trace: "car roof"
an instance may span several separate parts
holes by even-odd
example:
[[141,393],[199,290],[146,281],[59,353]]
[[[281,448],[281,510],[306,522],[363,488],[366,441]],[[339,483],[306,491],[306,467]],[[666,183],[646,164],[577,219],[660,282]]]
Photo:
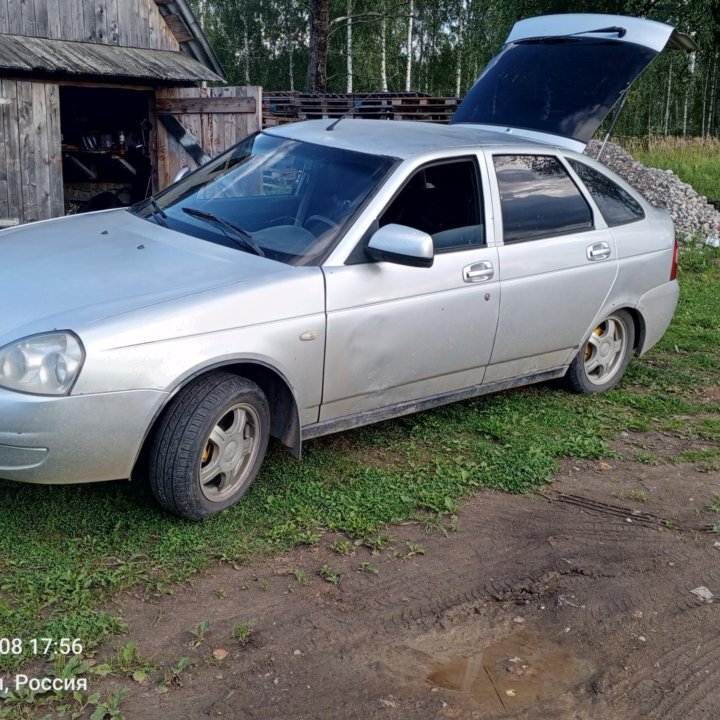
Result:
[[[466,148],[470,151],[476,151],[480,146],[493,147],[512,145],[518,149],[537,150],[543,148],[547,149],[554,146],[511,135],[506,132],[497,132],[470,125],[456,125],[452,126],[414,121],[386,121],[374,119],[342,119],[339,123],[332,119],[323,119],[292,123],[267,129],[268,134],[332,147],[402,159],[433,152]],[[332,131],[327,129],[334,124]]]

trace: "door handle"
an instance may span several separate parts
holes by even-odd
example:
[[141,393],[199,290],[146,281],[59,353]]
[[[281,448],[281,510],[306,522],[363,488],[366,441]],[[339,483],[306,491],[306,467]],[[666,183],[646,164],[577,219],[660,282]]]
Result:
[[482,261],[480,262],[471,264],[463,268],[463,282],[470,283],[485,282],[493,278],[494,274],[494,270],[492,262],[488,261]]
[[608,242],[599,242],[592,245],[587,248],[587,260],[594,261],[603,260],[609,258],[611,254],[611,248]]

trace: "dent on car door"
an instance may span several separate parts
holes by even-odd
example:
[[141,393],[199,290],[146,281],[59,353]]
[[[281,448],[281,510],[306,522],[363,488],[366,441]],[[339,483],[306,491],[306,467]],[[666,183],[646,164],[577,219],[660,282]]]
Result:
[[415,171],[379,216],[377,226],[405,225],[432,235],[435,257],[431,268],[414,267],[388,262],[371,262],[361,247],[344,266],[325,267],[327,300],[327,348],[321,421],[446,393],[482,382],[496,330],[499,301],[497,277],[497,250],[487,244],[480,174],[476,157],[431,164]]
[[608,228],[596,228],[590,206],[558,158],[552,155],[502,153],[489,156],[489,166],[493,168],[496,209],[502,218],[504,244],[498,248],[502,298],[496,342],[485,380],[491,382],[561,367],[571,360],[612,287],[618,270],[617,255],[614,238]]

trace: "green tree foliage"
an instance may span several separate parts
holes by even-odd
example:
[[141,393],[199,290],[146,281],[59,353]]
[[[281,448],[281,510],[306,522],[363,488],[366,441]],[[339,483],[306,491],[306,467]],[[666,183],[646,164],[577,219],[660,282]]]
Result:
[[[411,65],[411,89],[440,96],[463,95],[502,44],[515,21],[535,15],[570,12],[602,12],[640,16],[672,24],[695,38],[701,49],[693,54],[677,51],[664,52],[634,86],[615,132],[634,136],[650,133],[706,135],[719,133],[720,114],[720,0],[546,0],[190,0],[226,71],[230,82],[258,84],[269,90],[307,90],[312,17],[319,7],[327,6],[329,20],[325,86],[316,89],[343,93],[348,86],[348,51],[352,54],[352,88],[357,92],[405,90],[408,61],[408,25],[412,20]],[[348,49],[348,17],[352,23],[352,44]]]

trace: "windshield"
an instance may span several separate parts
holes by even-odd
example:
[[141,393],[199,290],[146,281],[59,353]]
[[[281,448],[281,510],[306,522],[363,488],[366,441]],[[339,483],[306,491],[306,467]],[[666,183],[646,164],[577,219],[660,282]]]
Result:
[[351,217],[373,192],[394,163],[393,159],[307,143],[260,133],[249,138],[156,196],[155,201],[145,200],[131,210],[144,218],[178,231],[244,251],[253,252],[253,247],[266,257],[295,265],[312,264],[325,255],[334,243]]

